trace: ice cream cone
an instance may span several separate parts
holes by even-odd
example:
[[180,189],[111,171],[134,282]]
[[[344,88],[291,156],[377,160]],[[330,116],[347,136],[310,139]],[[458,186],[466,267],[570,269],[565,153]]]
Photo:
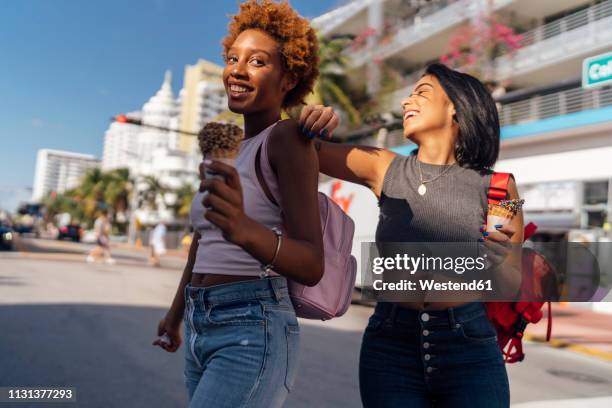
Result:
[[[238,154],[238,151],[216,151],[211,153],[204,156],[205,159],[214,160],[222,162],[233,167],[235,164],[235,160]],[[204,170],[206,178],[211,178],[213,177],[222,178],[222,176],[205,166]]]
[[[204,127],[198,136],[199,145],[204,158],[205,159],[220,161],[234,167],[235,160],[238,155],[240,144],[243,138],[243,133],[241,129],[235,125],[212,122],[208,122]],[[205,177],[222,177],[205,167]]]
[[496,204],[489,204],[488,208],[486,228],[486,232],[493,232],[497,230],[496,225],[507,225],[517,213],[521,210],[524,200],[514,199],[512,200],[503,200]]

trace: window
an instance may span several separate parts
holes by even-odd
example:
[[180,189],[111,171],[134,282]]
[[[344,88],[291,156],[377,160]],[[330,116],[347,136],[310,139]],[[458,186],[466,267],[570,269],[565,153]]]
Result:
[[608,181],[585,182],[584,186],[584,205],[608,204]]

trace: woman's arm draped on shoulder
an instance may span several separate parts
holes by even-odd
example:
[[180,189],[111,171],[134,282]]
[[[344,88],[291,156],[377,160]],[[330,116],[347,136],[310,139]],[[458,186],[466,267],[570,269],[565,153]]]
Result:
[[381,194],[384,177],[388,168],[396,154],[388,150],[367,146],[333,143],[316,140],[315,145],[319,160],[320,171],[328,176],[363,185],[371,189],[378,198]]
[[[381,192],[384,176],[395,154],[387,150],[366,146],[327,143],[315,139],[315,146],[318,152],[320,171],[329,176],[355,183],[361,184],[369,188],[379,197]],[[323,138],[330,137],[339,124],[339,117],[332,107],[320,105],[307,105],[301,111],[299,121],[303,134],[310,139],[318,135]]]

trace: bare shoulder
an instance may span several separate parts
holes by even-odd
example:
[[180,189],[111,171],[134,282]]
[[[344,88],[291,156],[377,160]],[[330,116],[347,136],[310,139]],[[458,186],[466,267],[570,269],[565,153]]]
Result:
[[268,151],[272,164],[278,160],[287,161],[293,158],[300,159],[304,159],[309,156],[314,152],[313,142],[305,137],[301,134],[298,122],[292,119],[281,121],[272,129],[268,146]]
[[272,130],[270,136],[270,141],[274,144],[284,146],[284,147],[306,145],[313,143],[310,140],[303,136],[301,134],[298,122],[292,119],[279,121]]
[[518,190],[514,176],[509,177],[508,186],[508,195],[510,199],[515,199],[519,198],[519,195]]

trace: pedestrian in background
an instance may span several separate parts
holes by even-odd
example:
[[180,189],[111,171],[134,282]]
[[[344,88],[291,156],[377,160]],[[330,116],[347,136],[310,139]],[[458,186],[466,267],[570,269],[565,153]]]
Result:
[[101,256],[107,264],[113,264],[116,262],[112,257],[110,247],[110,242],[111,224],[108,215],[108,210],[103,208],[94,223],[94,232],[96,239],[96,245],[89,253],[87,257],[87,262],[94,262]]
[[161,265],[161,261],[160,257],[166,253],[166,240],[167,228],[164,221],[162,219],[155,227],[151,233],[149,240],[149,244],[151,251],[149,262],[152,266],[158,267]]

